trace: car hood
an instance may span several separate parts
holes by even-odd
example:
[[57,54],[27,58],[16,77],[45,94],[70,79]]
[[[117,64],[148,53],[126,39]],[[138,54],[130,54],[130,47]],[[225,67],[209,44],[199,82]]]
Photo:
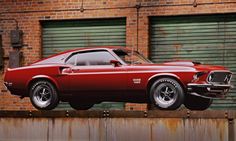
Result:
[[138,64],[134,66],[152,67],[154,68],[159,66],[164,67],[171,68],[175,69],[173,68],[189,69],[193,70],[194,69],[197,71],[204,71],[221,70],[226,70],[228,69],[222,66],[208,65],[204,65],[198,62],[190,61],[168,61],[170,62],[166,62],[158,64],[152,63],[154,64]]

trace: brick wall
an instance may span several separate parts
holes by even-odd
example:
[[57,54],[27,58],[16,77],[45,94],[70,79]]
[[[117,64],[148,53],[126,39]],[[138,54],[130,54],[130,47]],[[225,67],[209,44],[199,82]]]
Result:
[[[220,13],[232,13],[236,12],[236,4],[235,0],[84,0],[82,9],[82,0],[0,0],[0,19],[11,19],[13,18],[17,20],[19,24],[19,29],[23,30],[24,33],[23,38],[24,46],[21,50],[23,53],[23,65],[29,64],[41,58],[41,28],[40,21],[48,20],[79,19],[109,18],[122,17],[126,17],[127,21],[126,37],[127,35],[126,43],[128,47],[137,47],[137,33],[138,35],[138,46],[139,50],[148,57],[148,50],[149,46],[148,42],[149,38],[148,33],[149,29],[149,17],[152,16],[179,15],[213,14]],[[21,99],[10,95],[2,85],[2,78],[4,74],[2,70],[0,80],[1,80],[0,93],[0,109],[6,110],[10,110],[33,109],[27,98]],[[16,27],[14,20],[1,20],[0,25],[0,29],[3,29],[2,35],[3,39],[4,56],[5,70],[8,64],[9,51],[11,51],[10,40],[9,35],[10,31]],[[146,104],[126,104],[126,110],[146,110]],[[138,10],[139,11],[138,18],[137,18],[137,5],[141,6]],[[137,19],[138,19],[138,31],[137,30]]]

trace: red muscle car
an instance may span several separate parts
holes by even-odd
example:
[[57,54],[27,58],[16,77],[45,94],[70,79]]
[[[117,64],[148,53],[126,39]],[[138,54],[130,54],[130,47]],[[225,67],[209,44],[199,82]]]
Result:
[[173,110],[179,108],[183,103],[189,110],[205,110],[212,104],[212,98],[221,98],[225,96],[231,87],[230,81],[232,76],[232,72],[221,66],[211,66],[189,61],[174,61],[161,64],[155,64],[145,58],[138,52],[122,47],[97,47],[95,48],[85,48],[68,51],[39,61],[29,66],[11,69],[9,67],[5,73],[4,84],[13,95],[17,95],[22,98],[29,97],[34,107],[41,110],[49,110],[53,109],[58,105],[59,101],[69,102],[72,107],[78,110],[83,110],[91,108],[94,104],[104,102],[102,101],[123,102],[146,103],[154,104],[157,108],[162,109]]

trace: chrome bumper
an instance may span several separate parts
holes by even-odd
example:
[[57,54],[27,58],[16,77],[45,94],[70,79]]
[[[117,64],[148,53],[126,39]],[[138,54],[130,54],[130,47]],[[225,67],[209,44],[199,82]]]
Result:
[[12,83],[4,82],[4,86],[8,91],[9,89],[12,85]]
[[7,88],[8,84],[7,82],[4,82],[4,87],[7,91],[8,90],[8,86]]
[[226,96],[230,88],[232,88],[232,86],[231,85],[219,84],[200,84],[194,83],[190,83],[187,85],[187,89],[188,93],[194,95],[207,98],[222,98]]

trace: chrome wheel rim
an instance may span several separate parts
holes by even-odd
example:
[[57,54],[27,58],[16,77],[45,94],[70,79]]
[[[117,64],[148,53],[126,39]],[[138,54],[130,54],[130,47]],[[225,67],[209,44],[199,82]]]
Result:
[[166,83],[162,84],[161,84],[158,86],[157,87],[154,94],[154,99],[157,105],[158,105],[163,108],[166,108],[170,106],[174,103],[175,103],[175,102],[177,98],[177,93],[176,89],[173,85]]
[[51,102],[52,96],[52,92],[49,86],[45,85],[41,85],[37,87],[36,88],[33,95],[33,100],[36,105],[42,108],[47,107]]

